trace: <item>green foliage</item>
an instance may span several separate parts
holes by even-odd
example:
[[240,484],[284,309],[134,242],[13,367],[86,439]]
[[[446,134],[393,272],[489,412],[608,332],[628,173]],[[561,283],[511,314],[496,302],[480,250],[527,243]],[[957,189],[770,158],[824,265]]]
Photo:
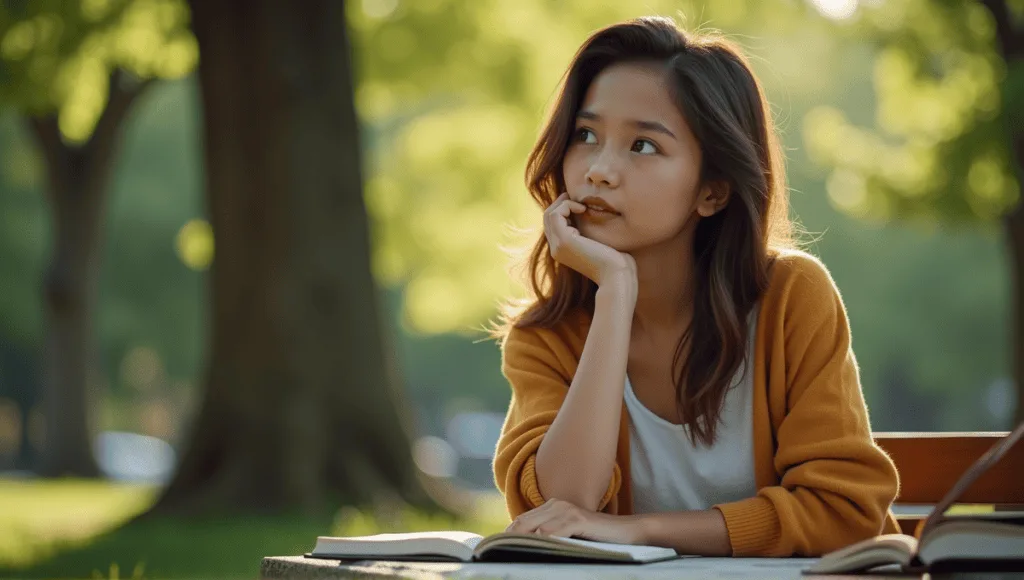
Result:
[[993,221],[1018,202],[1020,190],[1008,145],[1008,129],[1024,104],[1020,96],[1024,82],[1018,62],[1008,67],[998,52],[993,17],[980,2],[948,2],[925,0],[896,0],[865,9],[859,22],[850,26],[850,33],[873,39],[879,45],[873,75],[877,101],[875,128],[864,128],[848,121],[843,111],[825,105],[810,112],[804,119],[804,140],[815,161],[833,168],[828,180],[828,195],[838,209],[858,217],[911,217],[925,221]]
[[181,78],[194,68],[198,57],[197,45],[188,27],[189,13],[184,0],[83,0],[79,2],[60,0],[21,0],[0,4],[0,101],[29,114],[37,115],[57,110],[61,132],[68,141],[83,142],[89,137],[107,101],[111,71],[119,67],[138,78]]

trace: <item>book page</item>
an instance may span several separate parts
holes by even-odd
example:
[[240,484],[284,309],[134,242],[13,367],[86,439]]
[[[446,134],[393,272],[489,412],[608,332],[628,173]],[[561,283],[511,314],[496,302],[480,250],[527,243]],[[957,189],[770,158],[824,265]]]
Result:
[[938,560],[949,559],[1024,559],[1024,526],[1008,522],[971,520],[953,521],[947,519],[934,526],[920,544],[919,554],[922,561],[929,564]]
[[899,565],[908,565],[918,547],[918,543],[915,538],[901,534],[886,534],[858,542],[827,554],[821,558],[806,571],[810,573],[819,573],[823,574],[866,570],[877,566],[890,564]]
[[471,557],[474,548],[483,537],[473,533],[458,531],[430,531],[410,533],[387,533],[365,536],[340,537],[318,536],[312,555],[323,557],[369,557],[431,555],[447,556],[464,561]]
[[342,540],[348,542],[390,542],[414,540],[431,538],[434,539],[444,539],[454,541],[474,548],[478,542],[482,539],[482,536],[473,533],[460,531],[449,531],[434,531],[403,533],[385,533],[367,536],[337,537],[321,537],[333,540]]
[[634,559],[643,560],[653,557],[662,557],[666,554],[666,550],[675,551],[668,548],[652,546],[607,543],[575,538],[557,537],[558,540],[595,549],[608,551],[629,553]]
[[478,554],[493,548],[498,549],[505,548],[570,555],[598,555],[607,554],[620,558],[625,555],[639,561],[646,561],[676,557],[676,552],[670,548],[599,542],[581,539],[533,534],[500,533],[485,538],[475,550]]

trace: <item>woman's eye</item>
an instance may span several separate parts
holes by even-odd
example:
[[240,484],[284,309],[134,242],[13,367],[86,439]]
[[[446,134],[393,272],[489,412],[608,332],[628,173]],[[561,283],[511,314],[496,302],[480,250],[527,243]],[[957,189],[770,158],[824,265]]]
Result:
[[577,131],[577,141],[581,141],[585,143],[591,143],[595,142],[594,133],[588,129],[584,128]]
[[[640,139],[636,141],[635,140],[632,150],[637,153],[650,154],[657,153],[657,149],[652,142],[644,139]],[[638,144],[640,147],[638,151]]]

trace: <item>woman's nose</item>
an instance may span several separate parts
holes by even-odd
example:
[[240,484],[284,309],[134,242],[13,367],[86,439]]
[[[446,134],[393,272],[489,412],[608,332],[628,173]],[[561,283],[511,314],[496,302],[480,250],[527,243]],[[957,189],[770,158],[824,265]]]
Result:
[[592,159],[585,177],[589,184],[598,185],[602,185],[608,187],[617,187],[619,183],[619,171],[617,167],[617,161],[612,153],[606,148],[595,155]]

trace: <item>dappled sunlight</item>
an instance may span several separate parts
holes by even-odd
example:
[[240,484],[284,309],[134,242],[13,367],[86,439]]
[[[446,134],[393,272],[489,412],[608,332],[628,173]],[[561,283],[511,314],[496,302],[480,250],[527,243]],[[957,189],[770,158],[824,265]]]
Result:
[[178,232],[175,241],[175,249],[180,260],[192,270],[206,270],[213,261],[214,251],[214,240],[212,228],[208,222],[202,219],[194,219],[185,223]]
[[826,185],[830,201],[840,210],[856,217],[865,217],[868,212],[868,199],[865,179],[859,172],[846,168],[835,171],[829,176]]
[[108,71],[102,60],[94,53],[84,53],[81,57],[66,64],[58,74],[54,87],[56,93],[68,95],[62,101],[58,115],[60,130],[66,139],[75,143],[83,143],[90,136],[108,98]]
[[402,320],[405,330],[413,334],[435,334],[448,332],[467,336],[477,334],[482,321],[494,314],[497,297],[511,295],[515,289],[507,274],[507,269],[500,253],[493,251],[488,265],[470,265],[470,258],[463,262],[460,269],[457,264],[436,274],[424,272],[412,279],[406,288]]
[[130,70],[140,76],[156,76],[170,79],[179,78],[193,70],[198,62],[198,48],[193,35],[182,27],[188,20],[188,10],[184,3],[178,0],[135,0],[129,6],[122,18],[121,26],[111,31],[106,39],[110,56]]
[[394,115],[399,104],[393,91],[385,84],[373,82],[365,82],[356,87],[354,97],[356,108],[361,118],[368,122],[382,122]]
[[380,19],[390,16],[397,8],[399,3],[398,0],[361,0],[360,4],[363,11],[369,18]]
[[407,316],[404,320],[410,323],[410,331],[435,334],[453,330],[471,321],[465,310],[466,292],[465,287],[448,276],[429,276],[422,273],[409,283],[405,291],[405,307]]
[[878,118],[879,125],[892,134],[905,136],[912,135],[935,142],[945,141],[964,132],[979,119],[988,119],[996,112],[998,103],[998,89],[992,63],[981,57],[964,53],[950,54],[946,61],[950,69],[941,80],[936,81],[918,70],[922,63],[916,63],[910,55],[898,48],[891,47],[884,50],[876,61],[874,81],[881,94]]
[[89,22],[97,22],[108,15],[113,8],[114,1],[110,0],[80,0],[79,9],[83,19]]
[[37,42],[37,38],[44,35],[46,21],[41,21],[37,19],[16,23],[8,29],[0,41],[0,57],[14,61],[20,60],[27,56]]
[[852,17],[856,12],[858,5],[858,0],[811,0],[811,3],[819,13],[828,18],[835,20],[844,20]]
[[829,197],[838,209],[858,217],[872,216],[883,219],[888,219],[887,200],[872,189],[871,180],[881,179],[891,187],[898,187],[905,198],[922,197],[935,188],[944,186],[944,176],[936,165],[933,151],[916,140],[902,143],[892,141],[849,123],[841,112],[833,108],[822,106],[809,111],[803,119],[803,136],[809,156],[820,163],[835,165],[838,169],[827,182]]
[[996,152],[990,152],[979,155],[971,164],[967,175],[968,189],[965,193],[969,204],[978,216],[989,219],[997,219],[1011,207],[1019,203],[1020,195],[1020,187],[1008,169],[1005,157]]
[[496,164],[514,157],[514,146],[522,140],[523,131],[528,131],[522,111],[505,105],[486,106],[468,106],[453,110],[445,110],[421,117],[408,125],[402,140],[403,153],[416,171],[441,167],[467,156],[482,164]]

